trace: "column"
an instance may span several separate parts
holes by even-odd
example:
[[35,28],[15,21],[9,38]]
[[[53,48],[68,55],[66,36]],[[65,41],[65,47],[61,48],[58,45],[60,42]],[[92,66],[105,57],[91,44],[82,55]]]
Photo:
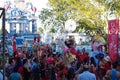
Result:
[[16,23],[10,23],[10,36],[12,36],[16,34]]
[[21,36],[24,34],[24,23],[20,23],[20,27],[19,32]]
[[36,20],[33,20],[32,23],[32,33],[37,33],[37,25]]
[[25,27],[25,31],[26,33],[30,33],[30,21],[26,21]]
[[26,31],[25,28],[26,30],[25,26],[26,28],[26,24],[24,22],[23,25],[23,32],[24,34],[27,33]]

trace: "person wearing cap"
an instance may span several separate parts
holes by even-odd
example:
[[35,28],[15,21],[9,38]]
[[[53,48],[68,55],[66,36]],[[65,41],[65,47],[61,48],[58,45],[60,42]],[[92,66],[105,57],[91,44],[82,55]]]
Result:
[[83,67],[84,69],[83,73],[80,73],[78,76],[78,80],[96,80],[96,78],[95,74],[94,74],[89,71],[89,67],[86,63]]
[[98,66],[99,72],[99,76],[100,80],[103,80],[103,78],[105,75],[107,70],[111,70],[111,64],[110,60],[108,56],[104,57],[105,56],[101,57],[100,56],[99,68]]
[[109,56],[106,56],[104,59],[104,63],[106,70],[106,71],[111,70],[111,61]]

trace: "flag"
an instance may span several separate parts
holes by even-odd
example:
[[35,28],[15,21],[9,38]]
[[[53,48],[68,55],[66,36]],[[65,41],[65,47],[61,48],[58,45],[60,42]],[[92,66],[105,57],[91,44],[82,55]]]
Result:
[[31,10],[35,13],[37,11],[36,7],[32,7]]
[[5,10],[7,10],[11,8],[11,6],[10,8],[11,2],[10,1],[6,1],[3,7],[4,7]]
[[10,6],[6,4],[4,6],[5,11],[6,10],[10,9]]
[[13,45],[13,52],[14,52],[18,51],[16,49],[16,37],[14,35],[12,41],[13,39],[12,47]]
[[7,10],[9,9],[9,6],[8,5],[4,5],[4,9]]
[[39,44],[40,40],[40,36],[37,37],[37,41]]
[[108,52],[109,50],[109,55],[111,59],[112,63],[113,62],[117,61],[118,57],[118,36],[119,24],[119,20],[115,19],[116,20],[112,20],[108,21],[108,50],[109,48]]

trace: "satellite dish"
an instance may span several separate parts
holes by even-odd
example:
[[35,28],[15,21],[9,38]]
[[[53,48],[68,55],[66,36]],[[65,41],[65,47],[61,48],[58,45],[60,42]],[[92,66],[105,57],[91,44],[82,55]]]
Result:
[[76,22],[72,19],[70,19],[66,21],[65,24],[65,30],[69,32],[73,32],[76,28]]

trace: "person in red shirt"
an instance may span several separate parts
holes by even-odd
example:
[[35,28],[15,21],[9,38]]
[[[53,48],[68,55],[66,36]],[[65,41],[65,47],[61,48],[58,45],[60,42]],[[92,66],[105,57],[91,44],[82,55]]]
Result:
[[78,61],[77,66],[78,69],[82,63],[83,65],[84,61],[85,63],[88,62],[89,58],[88,54],[86,52],[84,47],[82,50],[82,51],[81,53],[78,49],[76,57]]
[[109,59],[107,58],[109,57],[104,57],[106,58],[102,57],[100,60],[99,66],[99,70],[101,75],[101,80],[102,80],[108,70],[111,70],[111,64]]
[[79,60],[77,61],[82,63],[84,58],[82,56],[84,55],[82,54],[81,53],[78,49],[77,53],[76,58]]
[[109,56],[108,56],[104,58],[104,65],[106,69],[106,71],[109,70],[111,70],[111,61]]

